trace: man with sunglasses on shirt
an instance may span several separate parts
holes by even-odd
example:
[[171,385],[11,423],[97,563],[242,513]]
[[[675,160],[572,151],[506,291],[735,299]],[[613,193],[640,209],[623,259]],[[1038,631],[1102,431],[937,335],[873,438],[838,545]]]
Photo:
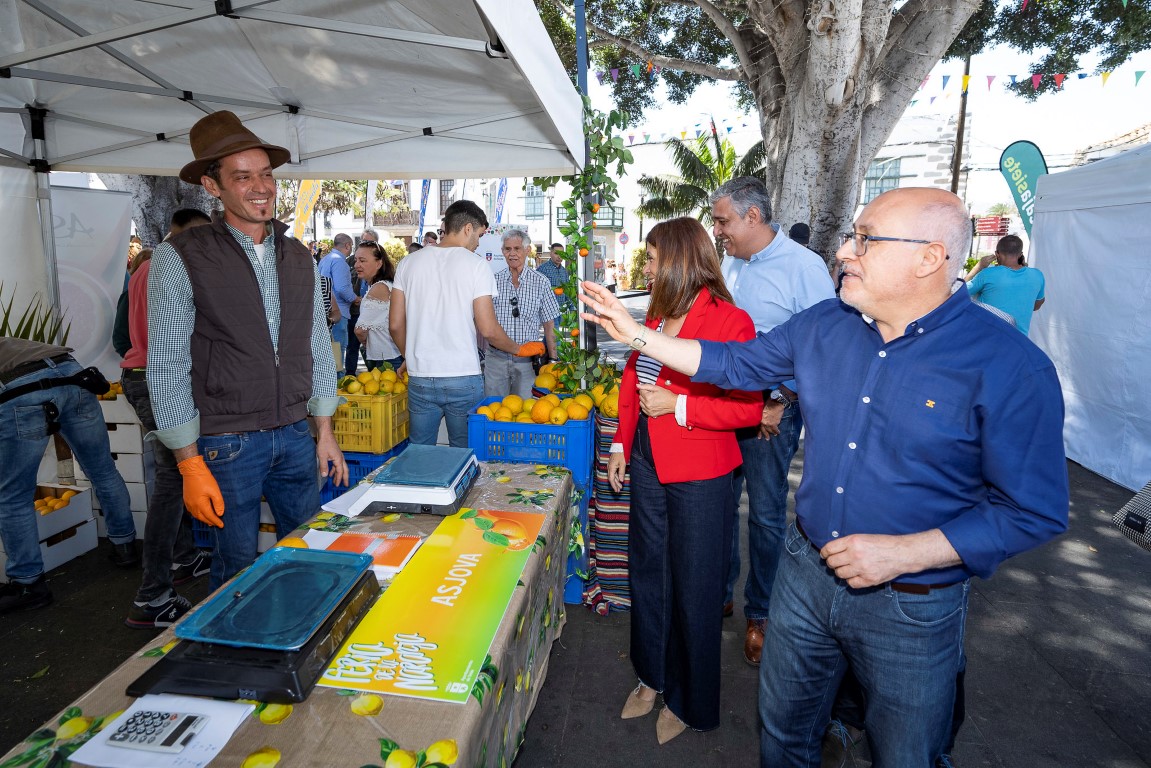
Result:
[[[498,293],[493,299],[497,320],[508,335],[518,343],[539,342],[541,325],[548,357],[554,359],[556,355],[554,324],[561,311],[548,279],[537,271],[525,266],[525,259],[531,248],[530,238],[525,231],[512,229],[502,235],[502,251],[507,267],[494,275]],[[484,362],[484,395],[488,397],[516,394],[523,398],[530,397],[535,374],[530,358],[524,358],[490,347]]]
[[[38,468],[51,435],[60,432],[89,478],[104,514],[111,549],[109,555],[115,565],[132,568],[141,561],[135,545],[136,534],[128,491],[111,455],[107,427],[95,395],[75,378],[82,368],[72,357],[70,348],[15,338],[0,337],[0,468],[0,536],[6,556],[5,571],[8,583],[0,586],[0,614],[46,606],[53,600],[45,579],[34,501]],[[107,384],[99,377],[105,391]]]
[[585,282],[583,300],[597,315],[583,314],[644,354],[698,380],[731,389],[759,390],[793,377],[805,394],[805,468],[774,586],[760,669],[761,767],[820,766],[820,744],[838,684],[849,664],[867,692],[867,727],[874,764],[892,768],[933,766],[943,754],[949,737],[972,576],[988,578],[1004,560],[1051,540],[1067,528],[1069,499],[1061,388],[1052,362],[1027,338],[953,288],[969,250],[972,227],[961,199],[937,188],[904,188],[881,194],[864,208],[837,252],[844,274],[840,298],[823,301],[747,343],[723,343],[670,338],[639,325],[618,300],[600,286]]

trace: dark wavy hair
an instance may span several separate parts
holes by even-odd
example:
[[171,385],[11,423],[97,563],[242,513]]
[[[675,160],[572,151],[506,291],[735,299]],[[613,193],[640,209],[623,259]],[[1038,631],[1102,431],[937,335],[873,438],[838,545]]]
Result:
[[699,221],[690,217],[682,217],[659,223],[651,229],[646,238],[646,244],[657,249],[658,273],[652,289],[648,312],[648,318],[676,318],[687,314],[701,289],[706,287],[715,299],[734,303],[723,279],[720,267],[720,260],[713,241],[707,231]]
[[374,284],[382,280],[390,281],[394,279],[395,273],[395,267],[388,255],[378,243],[373,241],[363,241],[357,248],[357,250],[363,250],[372,251],[375,257],[382,262],[380,269],[376,272],[374,277],[369,280],[369,284]]

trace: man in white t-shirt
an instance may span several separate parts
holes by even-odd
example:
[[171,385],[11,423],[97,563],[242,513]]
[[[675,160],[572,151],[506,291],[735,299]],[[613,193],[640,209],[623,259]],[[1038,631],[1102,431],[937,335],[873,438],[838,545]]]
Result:
[[540,341],[521,345],[512,340],[497,321],[492,298],[497,295],[494,277],[486,262],[475,254],[480,235],[488,228],[487,218],[482,209],[471,201],[461,200],[449,206],[444,215],[444,235],[438,244],[426,247],[400,261],[391,295],[390,324],[391,336],[405,358],[410,377],[408,385],[409,400],[410,440],[416,444],[435,445],[441,419],[446,419],[450,445],[467,447],[467,415],[483,397],[483,379],[476,342],[476,330],[496,349],[525,357],[545,352]]

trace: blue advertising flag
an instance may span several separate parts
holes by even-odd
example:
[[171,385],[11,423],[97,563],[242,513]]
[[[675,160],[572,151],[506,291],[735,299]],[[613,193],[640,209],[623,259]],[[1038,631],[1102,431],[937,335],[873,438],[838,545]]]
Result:
[[424,231],[424,223],[427,204],[431,186],[431,179],[423,179],[422,184],[419,218],[419,225],[417,239],[422,239]]
[[1049,171],[1042,153],[1036,145],[1029,141],[1017,141],[1008,146],[1001,155],[999,167],[1012,192],[1026,231],[1030,237],[1034,215],[1036,186],[1037,179]]
[[507,178],[505,177],[500,179],[500,181],[497,192],[497,196],[494,215],[496,225],[502,223],[502,217],[505,204],[507,188]]

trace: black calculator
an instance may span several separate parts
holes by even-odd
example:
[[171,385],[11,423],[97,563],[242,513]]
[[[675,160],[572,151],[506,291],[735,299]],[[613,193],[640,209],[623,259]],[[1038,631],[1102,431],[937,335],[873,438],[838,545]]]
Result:
[[208,718],[202,715],[161,711],[139,711],[134,713],[108,737],[108,745],[113,746],[168,753],[180,753],[206,723]]

